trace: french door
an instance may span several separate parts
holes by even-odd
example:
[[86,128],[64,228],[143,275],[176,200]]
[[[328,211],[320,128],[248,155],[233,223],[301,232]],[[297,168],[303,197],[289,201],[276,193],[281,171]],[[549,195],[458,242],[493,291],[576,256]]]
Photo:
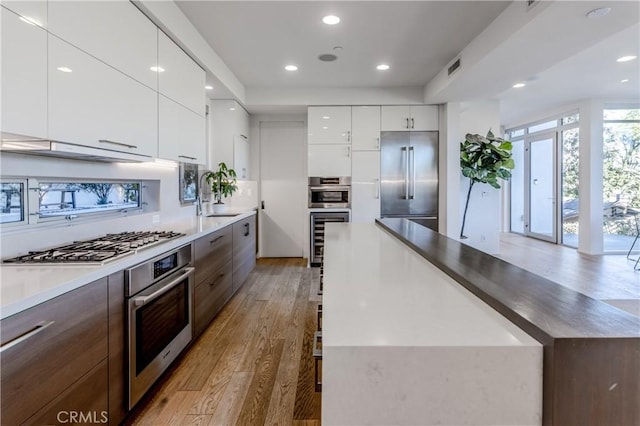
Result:
[[558,196],[558,178],[557,174],[558,152],[557,132],[552,132],[525,139],[525,224],[524,231],[525,235],[554,243],[558,243],[558,232],[560,212],[557,202]]

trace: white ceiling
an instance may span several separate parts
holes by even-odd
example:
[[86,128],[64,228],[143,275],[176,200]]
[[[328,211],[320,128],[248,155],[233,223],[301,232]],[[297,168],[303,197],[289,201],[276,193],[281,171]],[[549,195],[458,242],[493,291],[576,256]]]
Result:
[[[510,3],[503,1],[341,1],[179,1],[175,2],[211,46],[246,87],[346,87],[423,86],[450,61]],[[322,23],[322,17],[333,13],[342,19],[338,25],[330,26]],[[320,62],[316,56],[330,52],[339,56],[336,62]],[[284,71],[284,66],[289,63],[298,65],[299,70],[295,73]],[[375,65],[386,62],[392,68],[385,72],[376,70]],[[342,50],[334,50],[334,46],[342,46]]]
[[[376,89],[393,88],[420,88],[434,83],[450,61],[462,52],[463,68],[456,79],[448,79],[428,101],[439,102],[481,99],[500,99],[503,124],[518,124],[518,120],[587,98],[599,98],[640,101],[640,60],[619,64],[614,59],[625,54],[640,54],[640,3],[636,1],[615,1],[605,0],[540,2],[529,11],[523,2],[497,1],[177,1],[177,5],[210,45],[247,89],[248,94],[267,88],[285,99],[301,90],[332,92],[349,88]],[[304,100],[281,103],[246,105],[251,113],[291,113],[304,111]],[[585,18],[586,11],[608,5],[613,9],[609,15],[596,19]],[[477,37],[487,26],[495,30],[489,45],[478,48]],[[341,24],[328,26],[320,21],[327,13],[341,16]],[[485,53],[472,64],[465,60],[470,46]],[[331,63],[319,62],[317,55],[334,52],[340,59]],[[524,18],[522,27],[508,25],[510,21],[504,16]],[[511,89],[512,83],[529,79],[524,89]],[[386,72],[377,71],[374,66],[383,62],[392,67]],[[296,64],[300,69],[293,73],[283,70],[288,63]],[[333,46],[343,46],[342,50],[334,51]],[[629,83],[619,83],[624,78],[629,79]]]

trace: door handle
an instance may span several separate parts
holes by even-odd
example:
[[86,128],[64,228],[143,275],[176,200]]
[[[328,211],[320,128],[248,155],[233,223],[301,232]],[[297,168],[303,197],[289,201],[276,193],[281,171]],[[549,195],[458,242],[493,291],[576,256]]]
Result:
[[261,209],[264,210],[265,208],[265,203],[263,199],[261,202]]
[[404,187],[404,194],[403,199],[408,199],[409,193],[409,168],[408,151],[408,147],[402,147],[401,149],[404,153],[405,166]]
[[245,229],[244,237],[245,235],[245,237],[249,236],[250,232],[250,227],[249,223],[245,223],[244,225]]
[[409,149],[409,153],[411,160],[410,164],[411,170],[411,192],[409,196],[409,199],[414,199],[415,195],[415,183],[416,179],[415,162],[415,154],[414,147],[410,147]]

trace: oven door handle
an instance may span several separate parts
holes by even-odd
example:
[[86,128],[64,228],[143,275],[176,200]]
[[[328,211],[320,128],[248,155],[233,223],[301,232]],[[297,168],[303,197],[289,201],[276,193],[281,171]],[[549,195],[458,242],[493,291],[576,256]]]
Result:
[[349,186],[327,185],[325,186],[310,186],[309,189],[312,190],[317,190],[330,192],[341,191],[345,191],[350,189],[350,186]]
[[183,270],[182,274],[178,277],[159,289],[149,295],[145,296],[137,297],[133,299],[134,304],[136,307],[144,305],[147,303],[152,301],[167,292],[177,284],[185,278],[185,276],[189,275],[194,273],[195,269],[194,267],[188,267]]

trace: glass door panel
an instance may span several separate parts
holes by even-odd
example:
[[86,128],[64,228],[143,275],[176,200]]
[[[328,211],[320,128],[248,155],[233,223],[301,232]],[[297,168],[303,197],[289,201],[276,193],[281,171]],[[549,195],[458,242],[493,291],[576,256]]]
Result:
[[525,153],[524,140],[513,141],[512,157],[515,163],[515,167],[512,171],[512,176],[510,180],[510,194],[511,200],[510,204],[511,228],[511,232],[521,233],[525,233],[525,181]]
[[556,197],[556,139],[555,134],[541,136],[529,141],[529,163],[530,167],[529,176],[529,235],[549,241],[556,242]]

